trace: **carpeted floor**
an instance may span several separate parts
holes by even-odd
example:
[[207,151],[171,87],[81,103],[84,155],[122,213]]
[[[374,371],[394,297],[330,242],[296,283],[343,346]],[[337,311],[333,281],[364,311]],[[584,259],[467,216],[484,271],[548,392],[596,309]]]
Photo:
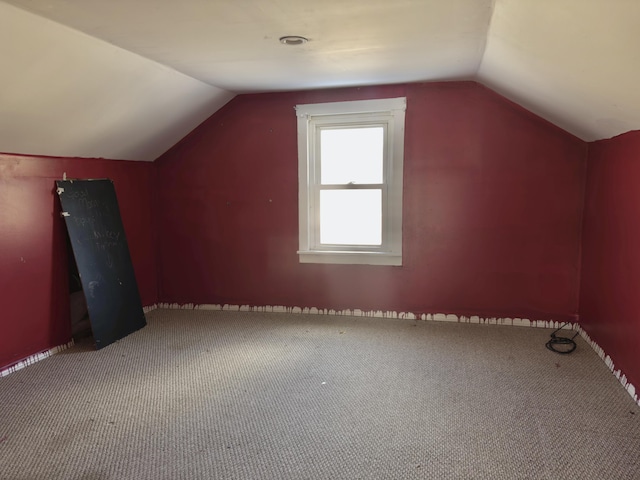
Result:
[[98,352],[85,343],[0,379],[0,480],[215,479],[640,479],[640,409],[593,351],[581,338],[574,353],[563,357],[544,348],[550,331],[542,329],[350,317],[173,310],[157,310],[147,314],[149,326]]

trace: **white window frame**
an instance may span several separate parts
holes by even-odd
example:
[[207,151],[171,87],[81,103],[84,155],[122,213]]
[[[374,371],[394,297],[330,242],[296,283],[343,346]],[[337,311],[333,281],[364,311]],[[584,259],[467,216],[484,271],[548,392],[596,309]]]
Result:
[[[298,136],[299,184],[299,263],[324,263],[384,265],[402,266],[402,212],[404,133],[406,97],[397,98],[296,105]],[[382,204],[382,242],[381,246],[356,245],[321,245],[319,238],[319,204],[320,178],[319,133],[322,128],[359,127],[360,126],[383,126],[385,130],[385,147],[383,163]],[[366,186],[342,187],[343,188],[368,188]]]

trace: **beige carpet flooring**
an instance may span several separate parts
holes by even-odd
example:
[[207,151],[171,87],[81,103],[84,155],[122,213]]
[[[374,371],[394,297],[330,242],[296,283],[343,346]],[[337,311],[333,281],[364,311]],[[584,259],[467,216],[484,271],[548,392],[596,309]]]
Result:
[[564,356],[548,351],[544,345],[551,331],[542,329],[332,316],[173,310],[155,310],[148,315],[149,326],[98,352],[82,344],[0,379],[0,480],[226,479],[640,479],[640,409],[592,350],[581,338],[574,354]]

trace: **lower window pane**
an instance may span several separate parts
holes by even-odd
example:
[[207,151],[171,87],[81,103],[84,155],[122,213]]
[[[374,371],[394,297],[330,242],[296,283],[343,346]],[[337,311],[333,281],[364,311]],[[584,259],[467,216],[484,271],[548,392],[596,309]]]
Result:
[[320,190],[320,244],[365,245],[382,245],[382,193],[380,189],[373,190]]

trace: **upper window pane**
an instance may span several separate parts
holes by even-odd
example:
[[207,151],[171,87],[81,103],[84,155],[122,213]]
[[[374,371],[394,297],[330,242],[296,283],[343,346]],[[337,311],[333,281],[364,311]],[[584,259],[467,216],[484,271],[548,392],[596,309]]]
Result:
[[320,133],[320,161],[321,181],[322,185],[361,184],[381,184],[383,180],[384,127],[380,126],[372,127],[346,128],[321,128]]

